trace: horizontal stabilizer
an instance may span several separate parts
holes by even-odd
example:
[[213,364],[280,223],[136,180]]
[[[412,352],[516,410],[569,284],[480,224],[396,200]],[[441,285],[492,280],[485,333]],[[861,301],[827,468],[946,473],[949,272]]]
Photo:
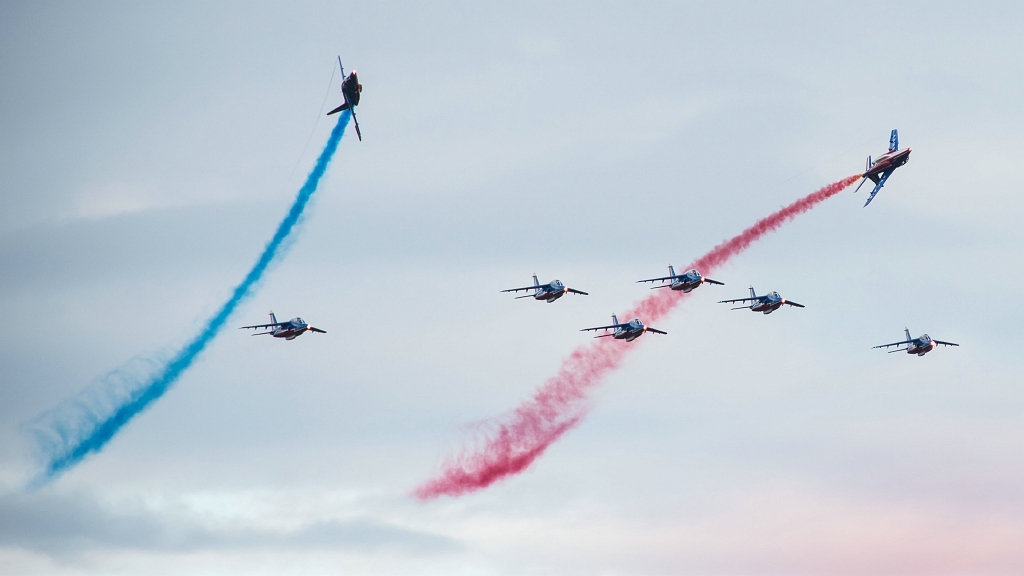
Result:
[[349,104],[346,102],[340,106],[328,112],[327,115],[332,115],[347,109],[349,108]]

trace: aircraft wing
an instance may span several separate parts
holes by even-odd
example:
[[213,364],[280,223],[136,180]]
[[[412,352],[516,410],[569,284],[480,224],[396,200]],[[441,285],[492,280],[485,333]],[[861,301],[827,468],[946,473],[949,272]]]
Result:
[[350,107],[350,110],[355,129],[359,141],[361,141],[361,133],[357,118],[355,112],[354,107]]
[[586,292],[570,288],[568,288],[568,292],[575,294],[584,295],[590,295]]
[[731,303],[751,301],[760,301],[763,299],[760,297],[756,297],[752,298],[748,297],[749,298],[731,299],[727,300],[719,301],[719,303]]
[[805,306],[801,304],[787,300],[784,302],[786,305],[793,306],[803,308],[805,308]]
[[579,331],[592,331],[612,329],[619,328],[622,324],[617,324],[613,325],[603,326],[582,329]]
[[257,325],[247,326],[240,327],[240,329],[250,329],[269,328],[273,328],[281,326],[289,323],[287,322],[282,322],[278,323],[274,323]]
[[898,346],[912,343],[912,340],[907,340],[903,341],[882,345],[875,346],[872,348],[885,348],[893,346]]
[[322,333],[326,333],[326,331],[321,329],[309,326],[307,329],[312,332]]
[[959,344],[955,343],[936,340],[932,340],[936,343],[941,345],[950,346],[959,346]]
[[677,277],[675,276],[668,276],[664,277],[648,279],[637,281],[637,283],[653,282],[660,281],[664,281],[673,280]]
[[888,178],[890,177],[894,170],[894,168],[890,168],[882,173],[871,193],[864,206],[865,207],[869,204],[884,185]]
[[710,279],[705,277],[704,282],[712,284],[721,285],[726,285],[722,282]]
[[646,327],[646,331],[660,334],[667,335],[667,332],[662,331],[651,327]]
[[506,289],[500,292],[515,292],[527,290],[533,290],[543,288],[543,286],[526,286],[528,287],[523,287],[511,289]]
[[341,111],[345,110],[349,108],[349,104],[347,102],[328,112],[326,115],[332,115]]

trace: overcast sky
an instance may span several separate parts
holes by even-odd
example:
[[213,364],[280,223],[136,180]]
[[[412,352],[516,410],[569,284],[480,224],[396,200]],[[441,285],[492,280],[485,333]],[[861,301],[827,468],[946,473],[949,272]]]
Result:
[[[3,2],[0,9],[0,311],[0,570],[5,574],[675,574],[784,575],[1017,574],[1024,572],[1024,313],[1018,303],[1024,290],[1024,7],[1016,3],[555,3],[511,4],[85,3]],[[650,293],[635,281],[684,265],[778,207],[863,168],[865,156],[885,152],[892,127],[914,154],[866,209],[865,192],[840,194],[759,243],[715,274],[727,286],[703,286],[658,327],[670,333],[625,344],[638,348],[594,395],[592,415],[521,475],[466,497],[419,503],[408,494],[474,435],[474,423],[506,413],[529,396],[588,335],[579,333]],[[290,252],[231,320],[231,327],[298,315],[329,332],[286,342],[227,329],[167,395],[133,421],[102,451],[43,489],[22,488],[38,465],[27,428],[34,418],[122,364],[175,351],[213,313],[247,271],[290,204],[333,124],[317,115],[340,102],[337,54],[360,75],[362,143],[346,135]],[[715,301],[743,296],[751,283],[807,305],[766,316],[730,310]],[[533,272],[591,293],[548,305],[498,292],[528,283]],[[902,338],[903,327],[962,344],[921,358],[870,349]]]

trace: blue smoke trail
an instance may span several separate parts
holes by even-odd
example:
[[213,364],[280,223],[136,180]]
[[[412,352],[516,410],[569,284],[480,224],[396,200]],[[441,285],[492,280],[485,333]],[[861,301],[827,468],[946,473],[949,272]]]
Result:
[[207,323],[200,333],[169,359],[162,362],[150,359],[138,358],[100,379],[96,386],[87,389],[75,397],[37,418],[33,431],[45,460],[44,469],[37,483],[44,483],[73,467],[89,454],[101,450],[125,424],[163,395],[192,364],[196,358],[216,336],[240,302],[250,295],[270,265],[287,247],[285,243],[294,230],[336,151],[350,118],[350,112],[346,110],[340,116],[324,148],[291,207],[257,261],[241,283],[236,286],[231,296]]

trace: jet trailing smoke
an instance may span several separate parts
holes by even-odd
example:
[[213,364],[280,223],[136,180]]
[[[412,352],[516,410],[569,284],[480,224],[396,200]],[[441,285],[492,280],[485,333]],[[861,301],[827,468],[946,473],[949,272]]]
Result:
[[230,297],[197,335],[168,360],[164,361],[138,359],[112,372],[81,392],[77,397],[67,400],[35,420],[31,426],[45,465],[37,482],[49,481],[75,465],[90,453],[100,451],[125,424],[163,395],[193,363],[196,358],[224,326],[228,318],[242,301],[251,295],[270,265],[283,255],[310,199],[315,192],[344,134],[351,115],[346,110],[339,117],[324,148],[287,214],[260,256],[242,282],[235,287]]
[[[414,490],[414,495],[423,501],[445,495],[454,497],[485,488],[497,481],[525,470],[553,443],[585,417],[589,410],[588,394],[605,376],[619,367],[627,354],[635,347],[610,338],[601,338],[574,350],[563,362],[557,374],[545,382],[530,400],[526,401],[505,417],[493,422],[494,427],[477,446],[469,447],[443,464],[441,473]],[[832,183],[762,219],[738,235],[722,243],[690,265],[703,273],[710,273],[762,237],[848,187],[861,178],[857,175]],[[656,323],[690,294],[671,290],[658,290],[620,317],[627,318],[639,317],[646,323]]]

